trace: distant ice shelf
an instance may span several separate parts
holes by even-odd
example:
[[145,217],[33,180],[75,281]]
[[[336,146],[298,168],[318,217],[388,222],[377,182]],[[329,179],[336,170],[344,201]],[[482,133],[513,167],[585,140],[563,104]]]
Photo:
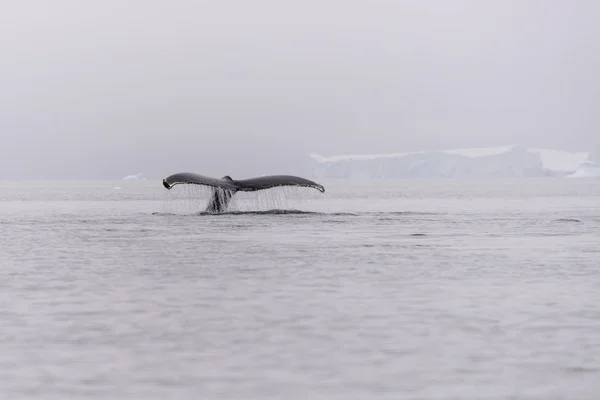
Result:
[[338,155],[327,157],[315,154],[309,154],[314,175],[320,178],[339,178],[343,179],[362,178],[370,179],[393,178],[479,178],[573,176],[577,174],[595,173],[595,169],[590,166],[594,163],[589,160],[590,152],[568,152],[550,149],[528,148],[520,146],[506,146],[504,147],[458,149],[402,153],[352,155]]

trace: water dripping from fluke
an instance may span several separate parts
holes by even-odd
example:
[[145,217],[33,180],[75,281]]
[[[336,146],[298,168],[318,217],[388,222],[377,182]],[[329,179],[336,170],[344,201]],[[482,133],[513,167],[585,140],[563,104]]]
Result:
[[[209,189],[208,200],[204,209],[204,213],[228,213],[238,211],[246,212],[253,211],[266,212],[272,210],[281,210],[290,208],[283,206],[291,189],[306,188],[316,189],[321,193],[325,192],[325,188],[320,184],[304,178],[288,175],[272,175],[240,180],[234,180],[229,175],[218,179],[193,173],[176,173],[162,180],[162,184],[169,192],[176,185],[203,187]],[[244,208],[250,204],[255,207]]]

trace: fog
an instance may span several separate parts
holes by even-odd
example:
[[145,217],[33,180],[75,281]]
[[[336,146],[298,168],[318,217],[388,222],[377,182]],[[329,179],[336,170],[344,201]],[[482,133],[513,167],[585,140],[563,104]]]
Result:
[[212,175],[242,177],[273,173],[304,173],[309,151],[321,154],[370,153],[516,144],[587,152],[600,143],[600,79],[600,2],[594,0],[404,1],[313,0],[297,1],[133,1],[104,0],[96,2],[23,0],[3,3],[0,23],[0,179],[118,179],[124,175],[142,172],[155,179],[182,170]]

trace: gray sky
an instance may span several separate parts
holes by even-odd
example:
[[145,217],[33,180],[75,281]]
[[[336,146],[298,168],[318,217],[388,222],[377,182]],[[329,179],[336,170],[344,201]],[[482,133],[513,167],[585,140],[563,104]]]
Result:
[[324,154],[387,152],[513,144],[585,151],[600,142],[600,2],[596,0],[425,0],[403,1],[313,0],[161,1],[139,0],[65,1],[22,0],[2,3],[0,21],[0,178],[117,178],[140,171],[156,179],[181,170],[238,177],[271,173],[301,173],[308,152]]

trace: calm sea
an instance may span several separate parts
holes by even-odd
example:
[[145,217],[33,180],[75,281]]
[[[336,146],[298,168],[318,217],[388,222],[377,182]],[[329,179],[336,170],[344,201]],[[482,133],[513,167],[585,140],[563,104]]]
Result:
[[278,189],[260,194],[237,195],[231,214],[203,215],[207,192],[201,188],[177,187],[167,192],[158,181],[125,182],[0,182],[0,398],[5,399],[368,399],[600,399],[600,180],[552,179],[545,180],[325,182],[326,194],[308,189]]

